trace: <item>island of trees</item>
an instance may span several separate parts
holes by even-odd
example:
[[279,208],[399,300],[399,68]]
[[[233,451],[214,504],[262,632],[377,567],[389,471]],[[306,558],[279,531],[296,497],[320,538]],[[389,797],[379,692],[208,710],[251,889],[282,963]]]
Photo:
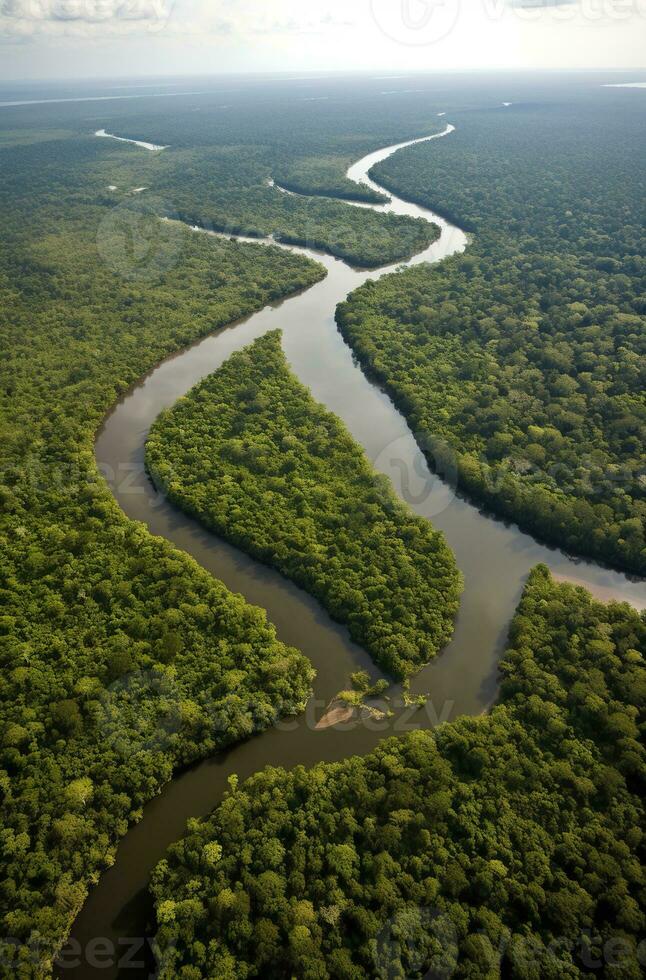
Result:
[[[0,130],[1,465],[0,470],[0,904],[3,976],[46,976],[89,887],[112,861],[117,841],[178,767],[220,749],[303,704],[313,681],[308,659],[281,643],[262,611],[235,597],[187,557],[124,517],[94,465],[93,434],[118,397],[160,359],[219,327],[321,279],[323,269],[278,249],[216,241],[155,219],[180,213],[203,224],[317,244],[364,267],[406,256],[437,234],[429,225],[370,214],[320,197],[330,194],[374,201],[368,188],[353,188],[344,176],[348,161],[380,146],[434,130],[439,108],[425,95],[391,103],[362,96],[309,108],[243,93],[234,111],[194,98],[3,109]],[[581,592],[553,585],[542,570],[534,575],[511,633],[502,700],[490,718],[468,720],[386,745],[363,762],[257,776],[174,850],[155,878],[158,913],[170,977],[273,975],[362,977],[377,966],[411,975],[448,948],[463,976],[484,976],[502,956],[509,977],[569,976],[619,955],[622,976],[633,977],[642,815],[637,799],[644,767],[638,732],[644,622],[624,606],[600,607]],[[641,120],[638,110],[603,111],[595,99],[464,115],[452,137],[398,156],[379,169],[380,182],[450,214],[476,234],[468,254],[440,268],[414,270],[362,290],[339,316],[363,363],[388,385],[419,434],[443,432],[459,453],[463,485],[491,506],[559,544],[643,572],[643,307],[640,206]],[[403,629],[409,644],[390,669],[410,671],[448,635],[457,585],[454,566],[433,532],[410,518],[360,466],[355,446],[342,441],[343,452],[327,445],[331,458],[348,464],[356,508],[383,522],[333,558],[346,574],[373,573],[372,545],[387,549],[404,571],[396,594],[421,605],[380,605],[389,576],[336,594],[346,621],[359,608],[356,630],[369,632],[366,598],[375,601],[375,657],[388,630]],[[310,403],[303,432],[280,451],[306,483],[336,423]],[[283,479],[259,434],[226,465],[247,468],[250,489]],[[290,521],[299,507],[299,546],[313,586],[322,581],[304,499],[290,493],[281,504]],[[102,128],[171,147],[157,155],[90,135]],[[492,87],[468,92],[452,78],[453,105],[491,102]],[[267,184],[270,177],[313,198],[289,199]],[[556,962],[540,952],[564,936],[567,948]],[[334,500],[320,504],[325,519],[338,519]],[[105,262],[115,229],[118,264]],[[315,408],[324,431],[310,433]],[[318,473],[326,494],[339,486]]]
[[279,331],[272,331],[232,357],[155,422],[147,444],[147,464],[155,482],[175,504],[242,549],[278,569],[319,599],[334,618],[347,624],[353,636],[391,676],[404,677],[418,670],[449,640],[458,606],[461,581],[452,555],[440,533],[400,502],[386,479],[377,475],[340,420],[316,402],[290,370],[282,350]]

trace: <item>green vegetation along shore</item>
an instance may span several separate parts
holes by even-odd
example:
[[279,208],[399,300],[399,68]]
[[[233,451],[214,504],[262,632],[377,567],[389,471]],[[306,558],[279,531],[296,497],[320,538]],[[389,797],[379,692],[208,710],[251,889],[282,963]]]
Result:
[[644,703],[646,621],[626,605],[596,603],[584,590],[554,583],[542,565],[532,573],[511,628],[500,701],[491,714],[388,740],[366,757],[291,771],[269,767],[232,791],[206,821],[191,821],[187,836],[171,848],[158,866],[153,881],[165,979],[196,980],[201,977],[324,980],[437,976],[537,980],[594,975],[638,980],[643,974],[637,948],[643,929],[643,871],[636,856],[643,833],[644,750],[638,727]]
[[[176,214],[174,188],[181,189],[195,162],[205,181],[217,178],[216,150],[195,147],[198,126],[186,145],[156,154],[90,135],[107,121],[90,117],[99,106],[80,104],[26,107],[6,113],[0,141],[2,244],[0,248],[1,412],[0,524],[1,802],[0,915],[4,940],[0,973],[20,977],[45,974],[91,886],[112,861],[117,841],[177,768],[273,723],[282,712],[296,710],[308,696],[313,676],[307,659],[279,642],[264,613],[232,595],[188,557],[124,517],[95,467],[92,439],[104,415],[127,388],[164,357],[225,324],[320,280],[323,268],[279,249],[215,240],[157,220],[162,213]],[[274,156],[245,171],[240,162],[253,149],[222,150],[221,176],[242,201],[250,184],[264,187]],[[408,253],[412,242],[398,228],[389,239],[397,255]],[[309,159],[322,152],[311,133],[302,144]],[[351,241],[356,210],[347,217],[343,241]],[[324,248],[339,231],[319,228]],[[372,218],[367,239],[373,248],[378,229]],[[367,149],[382,137],[371,135]]]
[[[303,197],[299,194],[286,194],[260,180],[255,186],[224,191],[211,178],[207,181],[202,171],[194,178],[190,171],[181,175],[182,163],[168,176],[168,189],[161,187],[165,194],[172,192],[173,211],[188,223],[231,234],[251,235],[260,237],[271,235],[278,241],[328,252],[357,267],[372,268],[409,258],[424,249],[439,237],[439,230],[436,225],[422,219],[377,212],[318,196]],[[212,153],[203,165],[209,174],[216,167],[224,169],[223,180],[228,189],[241,172],[240,162],[234,157],[217,157]]]
[[459,600],[460,576],[449,548],[429,522],[412,514],[396,497],[387,480],[375,474],[340,420],[316,402],[289,369],[281,347],[279,332],[274,331],[260,338],[252,346],[234,356],[155,422],[147,446],[147,463],[156,484],[167,493],[171,501],[250,554],[275,567],[317,597],[336,619],[347,624],[352,635],[390,675],[402,677],[415,672],[449,641]]
[[[48,143],[49,164],[42,182],[34,177],[40,146],[2,150],[11,175],[0,193],[5,242],[0,252],[0,329],[2,336],[0,515],[0,592],[1,814],[0,903],[2,927],[2,975],[23,978],[47,974],[52,955],[66,935],[90,885],[112,861],[117,841],[177,768],[274,723],[276,717],[305,703],[312,686],[312,669],[305,656],[279,642],[264,612],[229,592],[187,556],[124,517],[96,469],[93,447],[95,429],[123,391],[166,355],[242,315],[321,279],[323,268],[277,248],[232,244],[174,228],[171,235],[157,219],[148,220],[143,264],[122,243],[118,227],[104,225],[105,210],[90,165],[73,182],[65,145]],[[111,241],[124,266],[119,275],[96,251]]]
[[475,234],[467,253],[434,267],[414,267],[361,288],[337,312],[341,330],[366,369],[389,389],[424,446],[430,435],[443,437],[456,451],[461,486],[476,499],[544,540],[633,572],[646,572],[646,396],[646,331],[642,237],[644,187],[640,176],[645,144],[637,106],[611,119],[587,105],[571,107],[550,104],[468,114],[450,138],[400,152],[375,168],[375,177],[390,189],[440,211]]
[[[375,196],[345,180],[347,162],[384,145],[434,130],[437,110],[455,110],[456,134],[393,159],[378,178],[476,231],[471,253],[444,268],[401,275],[397,301],[388,280],[354,297],[366,327],[347,321],[363,363],[386,381],[419,432],[441,430],[445,410],[456,449],[482,466],[487,488],[503,486],[491,505],[560,544],[636,570],[643,569],[642,379],[643,303],[637,285],[644,271],[639,224],[640,109],[609,90],[590,96],[586,80],[524,89],[535,105],[491,113],[463,109],[491,103],[498,85],[451,79],[439,91],[385,100],[380,93],[337,91],[315,106],[286,97],[282,87],[230,94],[231,112],[212,94],[3,107],[0,116],[0,440],[0,920],[0,976],[44,978],[89,888],[112,862],[118,841],[178,768],[271,725],[281,713],[299,710],[312,686],[312,667],[303,655],[279,642],[263,611],[232,595],[192,560],[123,515],[94,463],[94,433],[119,396],[159,361],[219,327],[320,280],[322,268],[281,250],[214,240],[158,218],[183,214],[204,225],[307,241],[365,266],[402,258],[437,234],[431,225],[384,217],[321,198],[293,200],[268,185],[271,177],[312,195]],[[556,588],[534,577],[512,635],[503,699],[493,716],[388,744],[363,763],[260,776],[215,815],[196,859],[182,845],[156,883],[163,942],[179,937],[169,976],[200,977],[210,956],[217,976],[308,970],[363,977],[375,934],[397,932],[412,905],[412,940],[440,915],[458,944],[464,974],[485,974],[493,951],[503,950],[509,976],[566,976],[579,970],[566,961],[533,970],[522,957],[524,938],[581,934],[630,945],[643,924],[636,913],[641,814],[634,801],[644,762],[636,736],[642,623],[628,609],[596,606],[582,593]],[[451,559],[432,553],[436,606],[378,606],[385,586],[378,573],[371,591],[343,590],[344,613],[375,603],[382,641],[394,616],[410,638],[400,670],[414,669],[422,656],[417,627],[422,618],[433,633],[424,657],[450,628],[457,583]],[[170,145],[158,154],[91,135],[99,129]],[[407,602],[432,593],[407,565],[400,580]],[[384,484],[365,512],[395,521]],[[430,533],[411,523],[407,553]],[[430,386],[437,386],[441,412],[427,411]],[[382,544],[388,523],[360,545]],[[310,562],[312,538],[294,542]],[[190,856],[195,895],[187,899]]]

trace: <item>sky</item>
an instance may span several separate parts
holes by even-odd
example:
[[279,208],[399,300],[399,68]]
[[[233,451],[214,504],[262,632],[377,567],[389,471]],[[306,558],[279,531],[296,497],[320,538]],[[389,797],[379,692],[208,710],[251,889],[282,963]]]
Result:
[[0,76],[1,80],[207,74],[262,71],[397,70],[600,68],[626,69],[643,67],[646,61],[646,0],[0,0]]

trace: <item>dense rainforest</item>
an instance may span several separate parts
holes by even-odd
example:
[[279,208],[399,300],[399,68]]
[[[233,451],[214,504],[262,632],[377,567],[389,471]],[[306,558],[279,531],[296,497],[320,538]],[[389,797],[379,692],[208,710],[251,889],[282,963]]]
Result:
[[164,193],[172,190],[175,213],[185,221],[211,230],[261,237],[269,235],[282,242],[326,251],[343,259],[353,266],[370,268],[408,258],[430,245],[439,235],[437,226],[424,220],[376,212],[319,197],[303,197],[299,195],[282,193],[277,188],[260,182],[260,171],[254,178],[254,187],[242,186],[222,192],[211,176],[215,166],[221,168],[223,178],[230,175],[230,183],[234,184],[241,169],[237,157],[216,157],[210,153],[202,168],[188,169],[181,165],[168,175],[168,189],[161,181],[160,188]]
[[[294,106],[271,112],[242,104],[236,113],[226,113],[207,101],[196,114],[189,110],[131,114],[122,105],[117,113],[105,110],[82,123],[68,111],[57,107],[61,125],[71,126],[70,139],[56,143],[56,153],[65,170],[78,179],[81,159],[92,160],[94,177],[104,174],[106,204],[128,203],[134,188],[143,188],[141,200],[153,211],[213,230],[256,237],[272,236],[281,241],[327,251],[359,267],[373,267],[407,258],[437,239],[438,227],[421,219],[377,213],[326,198],[333,193],[349,199],[379,201],[385,197],[344,177],[349,164],[369,151],[394,140],[442,129],[432,112],[416,110],[407,121],[381,120],[375,112],[360,125],[355,114],[343,123],[338,106],[326,117],[314,120]],[[39,130],[12,133],[18,144],[28,147],[22,155],[14,146],[13,160],[26,156],[36,187],[51,164],[50,151],[55,141]],[[118,141],[94,138],[93,132],[104,128],[120,137],[142,139],[167,148],[154,154]],[[309,196],[286,195],[270,183],[273,179]],[[34,106],[32,126],[49,116]]]
[[[437,111],[451,108],[462,137],[483,106],[507,96],[508,78],[484,83],[452,77],[417,95],[393,98],[362,82],[354,96],[343,81],[321,83],[329,100],[315,103],[296,86],[254,85],[216,100],[214,95],[0,109],[0,336],[0,427],[3,457],[0,469],[0,840],[1,976],[48,976],[50,963],[90,885],[112,861],[116,843],[173,771],[263,727],[302,704],[312,684],[308,659],[280,642],[264,613],[228,591],[187,557],[123,516],[95,465],[92,438],[104,415],[126,389],[162,358],[232,320],[317,281],[323,270],[283,251],[196,236],[156,217],[186,215],[203,224],[301,238],[365,265],[405,256],[436,232],[404,220],[394,223],[317,197],[329,194],[375,200],[369,188],[354,189],[344,178],[346,163],[375,148],[437,129]],[[548,777],[560,795],[538,800],[550,833],[564,821],[591,820],[589,836],[564,839],[554,882],[534,849],[528,857],[528,872],[543,883],[512,897],[511,910],[556,894],[563,916],[575,882],[596,901],[594,923],[618,922],[619,937],[633,935],[633,859],[639,840],[624,829],[633,819],[631,764],[612,756],[605,742],[610,830],[597,833],[596,795],[578,778],[585,763],[596,776],[596,747],[604,737],[630,756],[633,730],[625,718],[622,670],[608,644],[627,656],[614,624],[634,619],[627,612],[597,608],[581,634],[599,641],[584,684],[595,684],[589,709],[596,742],[579,751],[580,732],[560,748],[577,756]],[[625,188],[598,183],[620,206],[603,216],[596,280],[615,303],[625,280],[626,296],[633,296],[635,248],[608,254],[632,223],[634,115],[608,90],[591,100],[572,84],[568,90],[586,120],[596,119],[598,142],[579,159],[562,133],[563,166],[558,179],[581,205],[566,221],[573,230],[592,206],[567,174],[566,156],[591,181],[594,159],[612,161]],[[639,396],[620,387],[633,369],[619,335],[633,343],[632,311],[624,309],[609,350],[607,314],[595,304],[591,356],[603,354],[615,388],[607,393],[605,376],[592,378],[610,398],[623,393],[625,417],[631,420]],[[544,244],[549,283],[560,285],[572,304],[590,288],[588,254],[571,266],[566,235],[557,253]],[[478,197],[460,209],[459,160],[440,148],[453,211],[477,232],[468,262],[481,263]],[[379,838],[380,886],[406,890],[418,866],[395,879],[398,839],[390,830]],[[513,772],[517,749],[535,736],[517,716],[495,744]],[[557,669],[567,668],[569,626],[559,617],[546,685],[558,694]],[[561,96],[552,84],[515,81],[514,88],[562,113]],[[631,502],[614,489],[603,516],[630,515],[617,548],[634,539]],[[170,146],[158,154],[91,135],[101,129]],[[202,953],[183,932],[178,956],[199,974]],[[283,921],[260,927],[257,955],[260,962],[283,927]],[[444,201],[439,172],[422,189],[409,187],[408,195]],[[294,942],[279,954],[291,957],[309,928],[309,906],[302,905]],[[543,774],[543,754],[533,744],[519,777]],[[502,166],[480,128],[476,153],[497,173]],[[270,178],[314,197],[290,203],[267,183]],[[274,843],[257,857],[273,896]],[[625,156],[612,155],[603,125],[624,142]],[[336,827],[337,809],[327,799],[322,828]],[[596,426],[618,407],[596,409],[587,422]],[[485,720],[460,723],[465,732],[489,731]],[[495,301],[510,309],[507,285],[498,283]],[[516,289],[518,301],[536,285],[533,273]],[[231,955],[245,958],[230,938],[238,925],[226,925]],[[515,210],[522,216],[529,205],[518,186]],[[396,328],[406,340],[411,302]],[[506,222],[503,188],[496,182],[501,219]],[[459,848],[458,820],[454,861],[469,868]],[[492,113],[487,123],[505,126],[510,117]],[[507,243],[514,254],[522,239],[513,231]],[[330,964],[348,962],[340,945]],[[369,327],[380,345],[384,338],[376,321]],[[537,185],[529,148],[524,164]],[[343,827],[353,827],[348,807],[342,810]],[[297,775],[308,791],[316,775]],[[171,899],[163,874],[157,892]],[[579,417],[580,399],[574,391],[571,410]],[[333,899],[329,913],[331,925],[339,920]],[[625,450],[619,425],[613,445]],[[252,927],[240,919],[241,942]],[[336,868],[349,854],[333,851]],[[523,233],[523,256],[534,253]],[[375,800],[388,794],[385,776]],[[486,278],[496,270],[490,252]],[[173,909],[159,915],[173,925]],[[602,701],[613,707],[606,721]],[[470,823],[469,838],[482,839]],[[473,417],[485,417],[474,401]]]
[[161,414],[151,430],[145,457],[154,481],[175,504],[242,549],[278,569],[321,601],[335,619],[347,624],[352,635],[391,676],[404,677],[415,672],[449,641],[459,604],[460,576],[443,536],[399,501],[387,480],[375,473],[341,421],[316,401],[292,373],[283,354],[279,332],[273,330],[230,358],[222,367],[190,391],[174,408]]
[[543,565],[531,575],[509,634],[500,700],[491,714],[388,740],[366,757],[290,771],[270,767],[232,790],[207,821],[190,821],[188,833],[157,867],[153,879],[164,977],[183,980],[299,977],[310,980],[410,977],[506,977],[530,980],[598,975],[637,979],[642,976],[643,874],[638,858],[643,832],[644,749],[638,738],[643,723],[646,622],[626,605],[596,603],[584,590],[554,583]]
[[[264,613],[228,591],[190,559],[124,517],[94,465],[94,431],[119,394],[164,356],[223,324],[322,278],[322,268],[276,248],[225,242],[151,222],[146,233],[157,264],[139,264],[137,254],[130,256],[132,277],[117,274],[97,253],[97,229],[103,219],[102,194],[78,167],[74,191],[66,144],[48,143],[50,166],[42,186],[27,165],[33,147],[2,151],[13,177],[2,192],[5,244],[0,253],[0,329],[3,338],[1,387],[3,464],[0,473],[0,632],[2,728],[2,839],[0,881],[3,937],[17,949],[3,949],[2,970],[13,976],[31,976],[34,956],[45,965],[66,933],[92,881],[111,861],[117,840],[176,768],[275,722],[277,716],[306,702],[313,673],[306,657],[279,642]],[[62,220],[59,201],[64,194],[68,211]],[[121,240],[115,230],[112,245],[119,250]]]
[[[277,249],[215,240],[157,220],[162,215],[178,216],[174,201],[189,170],[191,151],[171,134],[177,148],[155,154],[91,134],[108,123],[107,104],[8,108],[0,118],[0,206],[4,220],[0,258],[1,399],[3,458],[0,473],[0,591],[2,851],[0,874],[0,906],[5,940],[0,973],[30,976],[35,960],[45,973],[89,887],[112,860],[116,842],[176,768],[271,724],[283,712],[297,710],[311,690],[312,670],[306,658],[278,641],[263,612],[235,597],[187,557],[124,518],[95,466],[92,443],[101,418],[123,391],[163,357],[217,328],[320,279],[323,269]],[[242,157],[253,153],[255,115],[240,114],[244,150],[201,146],[204,181],[216,173],[218,152],[239,196],[257,186],[283,204],[286,196],[264,185],[279,155],[275,152],[245,174]],[[392,117],[378,131],[341,139],[319,163],[330,179],[330,165],[341,180],[349,156],[418,131]],[[367,249],[390,247],[377,234],[383,218],[345,208],[342,232],[330,218],[323,245],[368,228]],[[312,174],[327,132],[314,126],[302,131],[301,148]],[[395,255],[409,254],[411,225],[401,221],[389,239]],[[127,136],[128,105],[119,103]]]
[[337,313],[341,330],[367,369],[388,387],[424,445],[430,434],[444,436],[458,456],[460,486],[477,499],[547,541],[635,572],[645,572],[646,468],[646,353],[643,156],[645,149],[641,111],[628,109],[612,118],[592,106],[522,105],[456,117],[457,131],[449,138],[397,153],[374,169],[380,183],[407,197],[435,208],[474,233],[468,253],[434,267],[415,267],[358,289]]
[[[157,215],[177,215],[172,188],[163,196],[151,190],[157,176],[171,173],[179,192],[191,153],[186,147],[157,154],[91,135],[106,123],[106,104],[4,108],[0,120],[0,207],[4,221],[0,254],[0,328],[2,339],[0,511],[1,805],[0,909],[5,940],[0,973],[16,976],[45,972],[92,883],[112,860],[116,842],[176,768],[271,724],[282,713],[299,709],[311,690],[312,670],[307,658],[279,642],[264,613],[231,594],[187,557],[124,518],[93,462],[93,435],[103,416],[123,391],[163,357],[217,328],[320,279],[323,268],[277,249],[218,241],[157,220]],[[369,226],[368,247],[373,249],[379,224],[358,209],[344,219],[345,239]],[[395,256],[411,251],[410,225],[403,221],[389,237]],[[241,155],[219,146],[231,180],[243,172]],[[303,134],[302,149],[311,164],[325,135]],[[248,183],[262,185],[272,169],[268,161],[252,170]],[[385,141],[409,133],[393,117],[386,123]],[[346,138],[339,154],[338,176],[356,143]],[[383,138],[367,129],[357,141],[371,148]],[[333,222],[320,236],[338,240]],[[264,192],[284,204],[285,195],[266,187]],[[251,129],[247,129],[245,153],[253,154]],[[203,147],[205,181],[209,178],[208,148]],[[321,165],[329,175],[330,151]]]

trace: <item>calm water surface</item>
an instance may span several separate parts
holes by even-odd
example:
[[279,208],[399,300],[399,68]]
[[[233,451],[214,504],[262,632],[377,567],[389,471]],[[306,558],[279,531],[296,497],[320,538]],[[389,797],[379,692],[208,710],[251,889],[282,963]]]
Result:
[[[99,935],[118,945],[125,937],[146,936],[151,910],[146,890],[149,874],[170,843],[182,836],[188,817],[206,815],[220,800],[232,771],[243,778],[267,765],[290,766],[337,760],[372,749],[383,737],[485,710],[497,695],[497,663],[505,642],[506,630],[530,568],[544,561],[556,575],[576,580],[604,599],[615,597],[646,606],[646,585],[541,545],[515,527],[488,517],[431,474],[407,424],[388,396],[366,378],[337,330],[334,315],[336,305],[367,280],[394,270],[397,266],[369,272],[353,269],[338,259],[301,248],[292,249],[323,263],[328,277],[306,291],[225,328],[159,365],[113,409],[96,440],[96,457],[125,513],[187,552],[228,587],[266,609],[282,640],[303,650],[318,671],[314,695],[303,717],[287,722],[179,775],[145,810],[143,821],[131,829],[118,848],[116,861],[90,895],[75,924],[72,937],[83,946]],[[331,697],[348,684],[349,672],[363,667],[374,677],[381,676],[364,651],[306,593],[211,534],[160,497],[145,477],[143,466],[145,439],[156,416],[232,355],[270,329],[283,331],[283,347],[294,371],[320,401],[342,418],[377,469],[389,476],[403,499],[444,533],[465,578],[465,590],[453,640],[442,655],[418,674],[411,685],[413,692],[432,692],[430,705],[416,712],[398,707],[398,688],[391,688],[395,716],[383,722],[352,722],[339,728],[315,729]],[[385,205],[360,205],[434,221],[442,229],[439,240],[405,264],[433,262],[465,249],[468,239],[461,230],[423,208],[394,197]],[[374,152],[351,167],[348,176],[380,188],[367,177],[371,167],[408,143]],[[145,976],[149,970],[92,968],[85,962],[78,970],[64,969],[60,976]],[[450,137],[452,125],[433,138]]]

